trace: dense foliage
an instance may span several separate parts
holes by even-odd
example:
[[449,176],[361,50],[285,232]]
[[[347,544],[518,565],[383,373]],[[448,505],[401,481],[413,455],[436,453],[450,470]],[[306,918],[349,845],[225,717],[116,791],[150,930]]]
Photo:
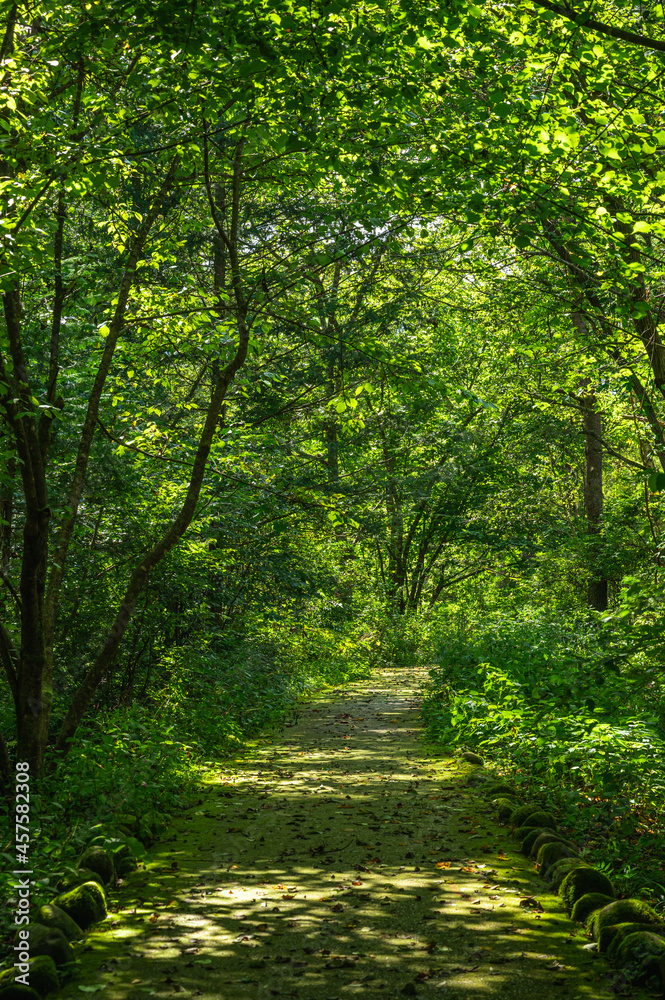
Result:
[[0,690],[0,771],[5,782],[16,760],[26,760],[41,784],[42,860],[62,850],[63,830],[101,818],[88,804],[93,791],[109,808],[172,809],[192,784],[196,764],[231,753],[293,712],[300,691],[418,656],[437,663],[424,709],[432,739],[491,752],[544,790],[614,865],[656,894],[665,731],[662,492],[665,488],[665,351],[661,330],[665,193],[661,6],[601,1],[583,12],[543,0],[503,5],[338,2],[25,4],[0,4],[0,291],[0,659],[7,682]]

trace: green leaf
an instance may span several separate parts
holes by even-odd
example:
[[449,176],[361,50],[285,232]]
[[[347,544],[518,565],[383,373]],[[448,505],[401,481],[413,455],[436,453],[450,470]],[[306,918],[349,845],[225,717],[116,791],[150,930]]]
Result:
[[665,472],[654,471],[649,477],[648,486],[652,493],[658,493],[665,489]]

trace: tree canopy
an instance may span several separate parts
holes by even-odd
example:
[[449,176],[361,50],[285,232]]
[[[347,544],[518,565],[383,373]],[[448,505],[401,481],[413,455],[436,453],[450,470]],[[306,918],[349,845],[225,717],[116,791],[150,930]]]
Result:
[[[547,698],[588,689],[581,678],[609,663],[625,681],[653,685],[655,732],[665,732],[662,583],[665,464],[665,346],[662,325],[665,231],[662,5],[599,1],[584,9],[542,0],[496,5],[393,0],[382,2],[110,3],[3,3],[0,49],[0,286],[4,306],[0,334],[0,656],[3,668],[0,767],[6,780],[16,758],[41,775],[75,757],[99,717],[161,706],[185,742],[236,740],[281,716],[298,685],[391,657],[431,655],[474,615],[520,614],[525,606],[581,622],[571,655],[583,673],[548,688]],[[647,711],[631,686],[632,711]]]

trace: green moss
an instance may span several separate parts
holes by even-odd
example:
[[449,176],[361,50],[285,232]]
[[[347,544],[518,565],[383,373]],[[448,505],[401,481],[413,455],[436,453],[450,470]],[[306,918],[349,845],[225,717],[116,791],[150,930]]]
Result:
[[[600,892],[591,892],[583,895],[576,901],[572,909],[571,918],[575,921],[582,923],[586,923],[590,915],[594,912],[613,902],[613,897],[604,894]],[[574,869],[574,871],[582,871],[586,869]]]
[[78,886],[90,881],[96,882],[103,888],[104,884],[99,874],[89,869],[81,868],[75,873],[70,873],[65,876],[58,882],[57,887],[60,892],[70,891]]
[[87,882],[55,898],[54,903],[62,909],[77,923],[84,929],[96,922],[105,918],[107,913],[106,902],[103,890],[96,882]]
[[560,842],[552,842],[544,845],[540,848],[537,857],[540,875],[544,876],[549,868],[557,861],[564,858],[572,858],[577,856],[573,850]]
[[29,950],[32,957],[43,955],[51,957],[57,966],[63,965],[73,960],[74,956],[73,950],[67,938],[61,930],[55,927],[50,927],[37,923],[29,923]]
[[[84,855],[81,859],[82,865],[88,854],[93,848],[98,850],[102,849],[112,861],[115,875],[124,875],[136,869],[137,865],[137,857],[145,855],[145,849],[139,840],[131,836],[123,837],[111,835],[105,830],[90,841]],[[88,867],[98,872],[105,882],[109,880],[105,876],[107,872],[87,861]],[[107,863],[104,859],[102,867],[108,868]]]
[[564,858],[551,866],[547,871],[545,876],[546,881],[551,882],[556,892],[563,880],[569,872],[577,868],[587,868],[591,867],[588,863],[579,858]]
[[35,989],[40,996],[44,996],[59,989],[60,983],[58,971],[55,963],[52,958],[46,955],[40,955],[30,960],[29,980],[31,988]]
[[20,984],[14,983],[0,989],[0,1000],[40,1000],[39,994],[33,988]]
[[516,804],[515,800],[509,798],[501,797],[493,800],[492,805],[500,821],[504,822],[508,821],[512,813],[514,812]]
[[550,832],[546,833],[542,833],[535,838],[529,853],[532,858],[537,858],[540,848],[549,843],[561,843],[574,850],[574,846],[565,841],[560,835],[555,832]]
[[115,877],[115,873],[112,856],[105,848],[100,845],[94,845],[87,848],[83,853],[79,861],[79,868],[90,870],[97,873],[105,885],[114,882]]
[[489,796],[504,796],[518,798],[518,794],[514,787],[506,783],[498,782],[500,783],[494,783],[489,786],[487,790]]
[[9,968],[4,970],[0,974],[0,990],[13,984],[15,975],[15,968]]
[[553,829],[544,827],[536,827],[534,828],[528,829],[522,841],[520,849],[524,854],[529,855],[531,848],[538,837],[543,833],[554,834],[555,832]]
[[52,904],[46,904],[39,909],[36,918],[36,922],[50,928],[55,928],[61,931],[69,941],[77,940],[83,937],[83,932],[76,922],[69,917],[61,908]]
[[616,901],[599,910],[592,914],[587,923],[587,928],[592,938],[597,941],[603,928],[626,922],[637,922],[647,924],[660,924],[661,920],[656,912],[647,904],[640,900],[634,899]]
[[632,980],[638,983],[646,982],[653,976],[657,976],[662,985],[662,964],[665,960],[665,942],[662,937],[647,931],[640,931],[626,936],[619,947],[616,954],[616,963],[628,972]]
[[608,958],[614,962],[617,958],[617,954],[622,943],[630,934],[641,932],[657,933],[661,938],[665,933],[665,928],[660,928],[656,925],[633,922],[626,922],[602,928],[599,940],[599,950],[605,952]]
[[9,990],[15,987],[23,991],[19,996],[27,998],[32,991],[38,996],[43,996],[59,989],[60,983],[58,972],[55,963],[51,957],[43,955],[31,958],[28,963],[29,969],[27,974],[30,985],[28,989],[23,983],[15,983],[15,977],[18,971],[14,968],[6,969],[0,976],[0,997],[5,996],[5,990]]
[[521,827],[526,820],[531,816],[541,811],[538,805],[531,803],[520,806],[514,810],[510,817],[510,822],[513,827]]
[[590,893],[600,893],[614,898],[614,890],[611,882],[607,876],[593,868],[573,870],[566,875],[559,889],[559,893],[566,907],[571,910],[579,898]]
[[556,831],[556,823],[553,816],[549,813],[545,811],[538,811],[529,815],[519,827],[516,833],[518,837],[525,835],[527,831],[536,827],[546,827]]

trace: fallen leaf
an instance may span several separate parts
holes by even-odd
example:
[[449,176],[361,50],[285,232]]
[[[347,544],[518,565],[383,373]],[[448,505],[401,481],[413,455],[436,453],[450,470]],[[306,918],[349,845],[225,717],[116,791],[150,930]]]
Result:
[[542,905],[533,897],[524,897],[519,899],[519,905],[524,908],[530,908],[538,911],[539,912],[544,912]]

